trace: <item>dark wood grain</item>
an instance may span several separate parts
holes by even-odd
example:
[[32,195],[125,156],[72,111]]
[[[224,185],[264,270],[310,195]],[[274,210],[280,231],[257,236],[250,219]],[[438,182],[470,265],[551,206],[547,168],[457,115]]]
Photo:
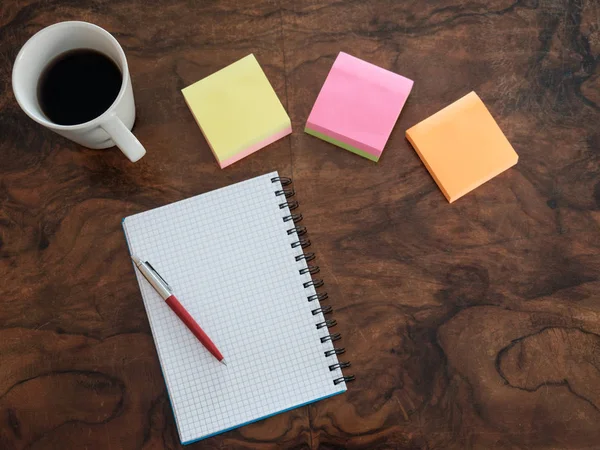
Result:
[[[188,448],[535,449],[600,449],[600,7],[595,0],[355,1],[113,1],[3,0],[0,13],[0,449],[173,449],[181,447],[121,228],[122,217],[274,170],[293,176],[304,215],[357,379],[345,394],[194,444]],[[20,111],[11,92],[10,73],[19,47],[36,31],[55,22],[74,19],[91,21],[114,33],[128,54],[138,113],[135,132],[149,152],[140,162],[131,165],[118,151],[85,150],[33,123]],[[218,168],[179,91],[183,87],[253,51],[292,118],[294,134],[224,170]],[[334,59],[340,49],[416,80],[415,87],[378,165],[302,133],[304,122]],[[450,206],[404,138],[404,130],[473,89],[480,95],[521,157],[518,165]]]

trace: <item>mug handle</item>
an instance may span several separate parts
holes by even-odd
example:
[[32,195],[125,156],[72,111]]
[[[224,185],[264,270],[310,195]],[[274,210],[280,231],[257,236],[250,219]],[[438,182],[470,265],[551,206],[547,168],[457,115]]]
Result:
[[116,115],[112,115],[99,125],[108,133],[116,145],[125,155],[131,162],[135,162],[142,158],[145,154],[146,150],[139,141]]

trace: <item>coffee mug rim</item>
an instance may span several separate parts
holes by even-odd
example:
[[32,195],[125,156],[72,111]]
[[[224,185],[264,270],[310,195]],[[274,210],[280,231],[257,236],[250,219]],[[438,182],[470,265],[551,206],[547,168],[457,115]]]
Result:
[[[113,109],[121,100],[125,94],[129,80],[129,72],[127,60],[123,49],[114,36],[109,32],[100,26],[84,21],[63,21],[43,28],[33,35],[27,41],[22,47],[16,57],[12,72],[12,88],[17,102],[23,111],[33,120],[40,124],[52,129],[57,130],[71,131],[84,129],[101,123],[107,118],[114,114]],[[42,116],[31,113],[21,100],[21,93],[16,87],[16,81],[15,81],[17,69],[29,47],[33,45],[33,41],[42,37],[46,33],[55,28],[63,27],[70,25],[76,25],[94,29],[107,37],[112,43],[116,45],[121,60],[122,68],[122,83],[119,93],[111,105],[100,115],[89,121],[73,125],[61,125],[48,120]]]

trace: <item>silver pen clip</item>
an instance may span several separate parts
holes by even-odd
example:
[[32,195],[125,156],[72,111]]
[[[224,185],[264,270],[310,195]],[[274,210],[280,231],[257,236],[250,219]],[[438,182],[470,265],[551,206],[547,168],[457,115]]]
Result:
[[169,284],[158,272],[151,264],[150,262],[146,261],[145,262],[145,263],[154,274],[163,282],[170,291],[173,291],[172,287]]

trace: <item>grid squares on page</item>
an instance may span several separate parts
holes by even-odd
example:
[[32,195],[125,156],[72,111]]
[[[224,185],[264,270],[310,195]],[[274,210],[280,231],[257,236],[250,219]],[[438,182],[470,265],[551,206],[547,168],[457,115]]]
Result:
[[307,301],[307,296],[315,293],[314,288],[303,288],[303,282],[311,279],[310,274],[300,275],[299,269],[306,266],[306,262],[294,260],[301,250],[290,246],[298,237],[285,232],[294,225],[281,219],[290,212],[287,208],[279,209],[281,199],[273,193],[282,186],[270,180],[279,175],[274,172],[253,179],[127,218],[124,225],[131,253],[149,261],[175,290],[175,295],[221,350],[229,365],[223,366],[199,343],[140,274],[136,272],[173,408],[181,441],[185,443],[345,390],[345,382],[335,386],[332,381],[341,371],[330,372],[328,366],[337,362],[336,356],[325,358],[324,351],[334,347],[331,343],[321,343],[319,337],[328,334],[327,329],[316,330],[316,323],[326,320],[322,314],[313,315],[311,311],[319,305]]

